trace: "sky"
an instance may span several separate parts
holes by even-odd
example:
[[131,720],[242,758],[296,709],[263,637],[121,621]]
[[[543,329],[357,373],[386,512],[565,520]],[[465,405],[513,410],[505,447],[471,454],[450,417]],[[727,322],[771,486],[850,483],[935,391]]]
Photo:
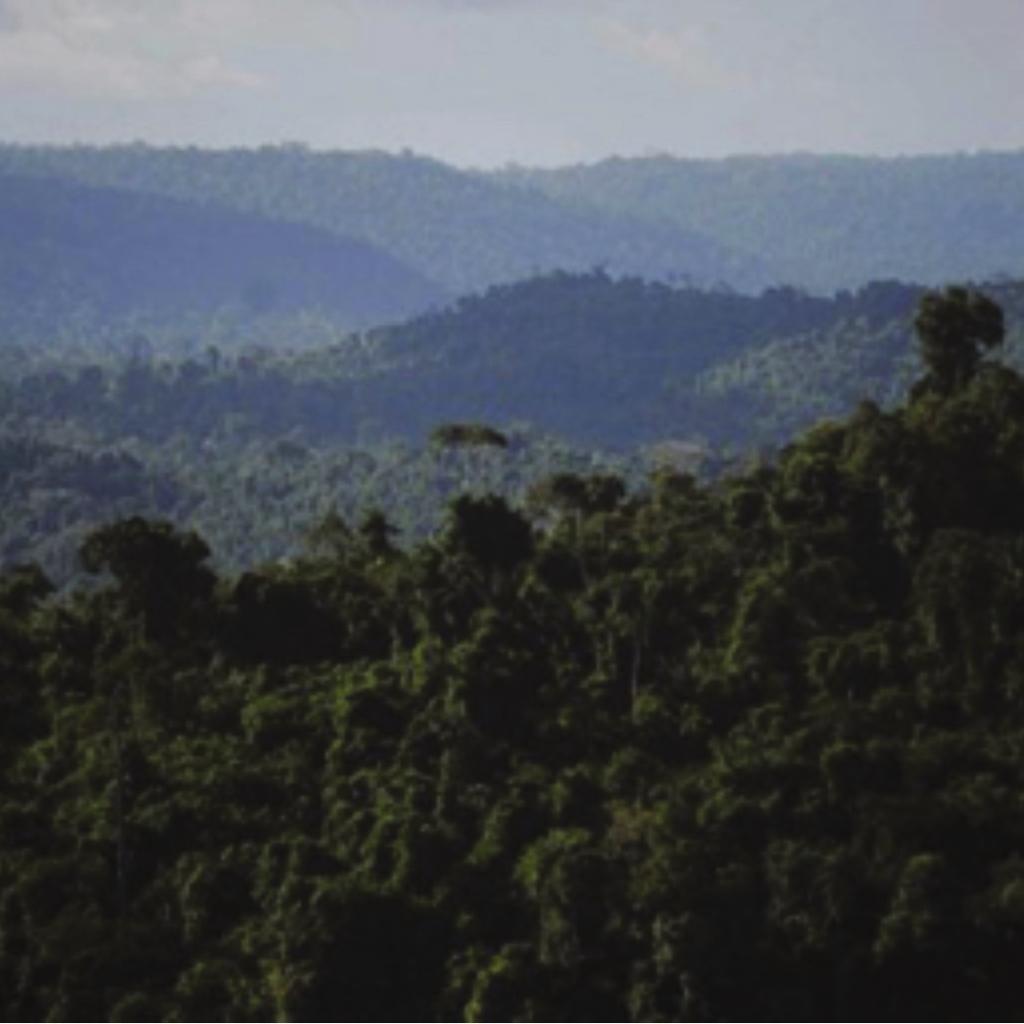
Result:
[[0,140],[24,142],[129,142],[226,147],[301,142],[317,149],[407,149],[461,166],[556,165],[655,153],[697,157],[804,151],[892,155],[1024,148],[1024,0],[0,0]]

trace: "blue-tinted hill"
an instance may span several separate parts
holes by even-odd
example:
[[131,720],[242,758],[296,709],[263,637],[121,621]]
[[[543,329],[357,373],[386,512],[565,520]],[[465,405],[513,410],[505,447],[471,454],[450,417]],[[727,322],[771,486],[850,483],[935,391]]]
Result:
[[136,315],[159,320],[182,320],[191,314],[230,309],[243,319],[316,308],[347,328],[405,316],[445,301],[445,293],[428,279],[372,245],[310,226],[283,222],[206,203],[201,204],[119,189],[87,186],[61,179],[9,175],[0,177],[0,328],[9,340],[51,339],[69,324],[84,317],[105,324]]
[[761,287],[775,280],[754,255],[737,259],[729,249],[700,233],[562,202],[535,190],[525,189],[409,153],[394,155],[381,152],[314,152],[299,146],[222,150],[153,147],[144,145],[100,147],[39,147],[0,145],[0,172],[64,177],[89,184],[131,189],[196,202],[208,202],[264,216],[317,227],[372,243],[457,295],[559,269],[578,272],[604,265],[612,274],[632,274],[657,279],[685,279],[707,287],[723,280],[740,289]]
[[613,158],[594,164],[546,170],[515,169],[495,175],[498,180],[581,209],[618,215],[659,227],[698,232],[737,255],[756,255],[772,280],[823,292],[858,287],[872,280],[896,278],[934,286],[961,279],[983,280],[1024,274],[1024,151],[883,158],[828,155],[746,156],[712,160],[669,157]]

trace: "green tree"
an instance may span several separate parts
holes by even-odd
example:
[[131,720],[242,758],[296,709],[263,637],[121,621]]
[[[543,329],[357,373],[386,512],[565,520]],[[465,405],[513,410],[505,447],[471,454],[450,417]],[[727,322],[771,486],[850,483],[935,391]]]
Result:
[[922,298],[915,321],[923,360],[928,372],[926,383],[933,389],[945,394],[961,389],[974,374],[984,352],[1001,344],[1005,333],[1003,313],[997,304],[980,292],[953,285],[941,292],[928,293]]

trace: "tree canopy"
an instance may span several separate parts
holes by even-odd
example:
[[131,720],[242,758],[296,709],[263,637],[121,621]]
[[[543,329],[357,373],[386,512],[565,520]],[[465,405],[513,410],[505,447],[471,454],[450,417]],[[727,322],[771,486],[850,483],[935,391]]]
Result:
[[1005,336],[1003,311],[992,299],[980,292],[953,285],[941,292],[929,293],[923,296],[915,322],[924,365],[928,374],[927,383],[945,393],[962,388],[974,374],[983,355],[989,350],[1001,345]]
[[[1004,367],[974,368],[949,391],[919,388],[909,403],[889,410],[865,401],[851,417],[819,423],[777,456],[709,483],[666,470],[640,494],[605,473],[553,473],[528,513],[494,496],[459,495],[438,534],[403,549],[381,512],[351,525],[337,512],[323,519],[307,553],[226,576],[208,568],[206,542],[169,524],[130,516],[87,535],[81,557],[100,577],[92,588],[55,596],[39,571],[22,565],[0,575],[0,1001],[9,1019],[838,1020],[1015,1016],[1024,928],[1024,762],[1024,379]],[[980,351],[997,318],[968,294],[945,293],[922,304],[922,331]]]

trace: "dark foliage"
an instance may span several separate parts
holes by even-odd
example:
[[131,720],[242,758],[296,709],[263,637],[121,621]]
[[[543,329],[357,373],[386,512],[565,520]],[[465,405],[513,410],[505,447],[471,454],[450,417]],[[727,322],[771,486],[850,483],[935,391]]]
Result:
[[[820,1020],[1015,1017],[1024,928],[1024,686],[1024,379],[983,360],[953,388],[919,387],[908,404],[888,410],[866,401],[850,419],[821,423],[769,462],[706,486],[667,469],[639,496],[608,475],[553,473],[534,493],[532,522],[499,498],[460,497],[442,530],[423,544],[400,550],[379,512],[353,527],[335,514],[313,531],[308,557],[215,580],[202,540],[163,524],[129,518],[88,535],[85,562],[109,573],[93,590],[55,599],[40,572],[21,566],[0,577],[3,765],[0,788],[0,997],[8,1019]],[[928,298],[921,321],[946,337],[974,338],[953,327],[969,292]]]

